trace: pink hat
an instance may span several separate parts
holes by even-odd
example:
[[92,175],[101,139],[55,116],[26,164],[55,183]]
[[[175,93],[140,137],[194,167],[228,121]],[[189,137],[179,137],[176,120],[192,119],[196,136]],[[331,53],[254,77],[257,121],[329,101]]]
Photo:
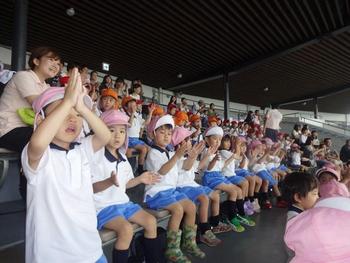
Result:
[[324,198],[340,196],[346,197],[350,197],[349,191],[346,185],[342,183],[335,180],[332,180],[326,183],[320,184],[319,189],[320,196],[322,199]]
[[[64,97],[65,88],[63,87],[51,87],[47,89],[36,98],[33,102],[32,106],[35,113],[40,113],[44,107],[55,101],[65,98]],[[44,118],[44,113],[43,116]]]
[[333,175],[337,180],[338,181],[340,181],[341,177],[340,178],[340,173],[334,169],[330,167],[326,166],[325,166],[320,169],[316,171],[316,177],[319,178],[323,173],[327,172]]
[[[121,112],[117,110],[108,110],[110,111],[103,112],[100,117],[103,122],[108,126],[115,125],[124,125],[127,127],[131,126],[130,125],[128,121],[129,121],[129,117],[126,114]],[[118,151],[124,154],[126,153],[128,146],[128,138],[127,129],[126,132],[125,141],[123,145]]]
[[262,145],[261,141],[257,140],[253,140],[249,145],[249,148],[253,150],[260,145]]
[[115,125],[125,125],[129,127],[130,125],[129,121],[129,117],[124,113],[120,112],[122,111],[114,110],[108,110],[110,111],[103,112],[100,117],[104,123],[108,126]]
[[247,140],[246,137],[242,136],[241,136],[236,137],[242,142],[245,142],[246,144]]
[[190,131],[187,129],[183,127],[176,127],[173,132],[172,138],[171,142],[173,146],[175,146],[179,144],[185,139],[190,136],[194,133],[194,131]]
[[262,139],[262,143],[265,143],[267,145],[272,146],[274,143],[270,138],[266,137]]
[[[47,89],[40,95],[34,100],[32,105],[33,109],[36,114],[40,113],[44,116],[43,108],[44,108],[48,105],[56,101],[64,98],[65,88],[63,87],[51,87]],[[83,99],[86,106],[91,109],[93,104],[91,99],[87,94]]]

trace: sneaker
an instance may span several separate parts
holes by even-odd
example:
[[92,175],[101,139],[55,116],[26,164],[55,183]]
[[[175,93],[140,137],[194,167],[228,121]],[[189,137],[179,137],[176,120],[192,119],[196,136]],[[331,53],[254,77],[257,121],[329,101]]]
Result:
[[253,226],[257,225],[255,223],[255,221],[254,221],[248,216],[243,216],[237,215],[237,219],[238,219],[240,223],[248,226]]
[[216,237],[212,230],[207,230],[204,235],[200,235],[200,241],[205,244],[211,247],[213,247],[219,245],[221,242],[221,240]]
[[245,203],[244,201],[244,211],[246,215],[250,215],[254,214],[254,210],[252,209],[250,205],[250,201],[246,201]]
[[212,228],[212,231],[215,235],[216,234],[232,231],[233,230],[231,226],[228,224],[222,222],[218,222],[220,223],[216,226]]
[[271,201],[265,201],[264,203],[263,201],[261,208],[266,209],[271,209],[272,207],[271,203],[269,202]]
[[254,199],[254,202],[251,204],[253,204],[253,208],[256,213],[260,213],[261,211],[260,205],[259,204],[258,199]]
[[239,233],[245,231],[245,229],[240,223],[240,222],[237,217],[235,217],[231,220],[228,220],[227,218],[227,223],[231,226],[232,230]]
[[277,202],[276,206],[279,208],[287,208],[288,207],[288,203],[284,200],[281,200]]

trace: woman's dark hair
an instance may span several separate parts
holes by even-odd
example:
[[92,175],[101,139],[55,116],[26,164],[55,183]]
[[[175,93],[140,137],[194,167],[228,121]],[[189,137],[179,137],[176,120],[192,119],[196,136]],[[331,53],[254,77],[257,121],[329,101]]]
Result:
[[284,181],[282,189],[282,193],[285,199],[291,204],[295,204],[296,200],[294,199],[294,195],[297,194],[301,197],[306,197],[309,192],[317,188],[318,186],[318,182],[315,176],[312,175],[307,173],[301,172],[293,172],[286,177]]
[[98,72],[96,71],[91,71],[90,74],[90,78],[92,78],[92,76],[94,73],[98,74]]
[[301,125],[299,124],[295,124],[293,129],[296,131],[299,131],[297,130],[301,128]]
[[81,67],[79,63],[77,62],[69,62],[67,66],[67,71],[69,71],[73,69],[74,68],[78,68],[79,72],[81,69]]
[[[175,95],[171,96],[169,101],[168,105],[174,102],[171,101],[175,98],[177,99],[177,96],[173,96]],[[175,102],[176,104],[176,101]]]
[[135,84],[133,84],[132,87],[132,92],[130,93],[132,93],[136,90],[134,89],[141,88],[142,88],[142,85],[137,83]]
[[42,47],[38,47],[33,49],[29,58],[28,63],[29,67],[33,70],[35,69],[36,65],[34,64],[34,60],[37,59],[39,59],[44,56],[50,56],[48,57],[53,58],[56,60],[61,60],[61,57],[56,49],[51,47],[43,46]]

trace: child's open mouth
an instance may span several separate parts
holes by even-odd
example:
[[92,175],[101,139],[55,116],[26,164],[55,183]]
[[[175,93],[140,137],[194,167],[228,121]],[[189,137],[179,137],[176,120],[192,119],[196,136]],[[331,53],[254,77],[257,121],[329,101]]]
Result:
[[75,133],[76,129],[74,126],[69,126],[65,131],[68,133]]

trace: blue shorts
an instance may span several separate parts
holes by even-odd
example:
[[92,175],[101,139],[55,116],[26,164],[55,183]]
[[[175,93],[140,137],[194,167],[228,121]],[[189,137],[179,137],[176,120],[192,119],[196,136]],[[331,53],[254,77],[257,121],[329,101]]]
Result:
[[221,184],[231,184],[231,182],[220,172],[205,172],[202,179],[202,184],[205,186],[207,186],[212,189],[216,189],[214,188]]
[[244,169],[239,169],[235,170],[236,175],[239,176],[244,177],[248,176],[252,176],[252,175],[248,170]]
[[145,203],[150,209],[157,210],[165,208],[172,204],[176,203],[184,199],[188,199],[186,195],[184,193],[178,192],[176,189],[173,188],[159,192],[154,196],[153,197],[147,196],[146,195],[146,199]]
[[104,254],[95,262],[98,263],[108,263],[108,262]]
[[266,170],[262,170],[257,173],[257,177],[258,175],[262,180],[266,180],[268,181],[270,185],[275,186],[273,185],[277,185],[277,182],[270,173]]
[[277,169],[283,171],[287,171],[288,169],[288,167],[284,165],[280,165]]
[[203,195],[209,196],[212,191],[213,190],[208,187],[204,186],[191,187],[193,186],[189,186],[185,187],[180,187],[176,188],[177,191],[186,195],[192,202],[197,203],[198,203],[197,200],[198,196]]
[[129,148],[133,148],[137,145],[145,145],[145,142],[139,139],[140,138],[132,137],[127,138],[129,139],[128,146]]
[[235,176],[225,177],[233,184],[238,185],[242,182],[246,180],[244,177],[238,176],[237,175]]
[[131,202],[128,202],[128,203],[109,206],[100,211],[97,216],[98,226],[97,225],[98,230],[101,230],[104,225],[115,218],[121,216],[125,218],[127,220],[140,210],[143,209],[137,204],[135,204]]

